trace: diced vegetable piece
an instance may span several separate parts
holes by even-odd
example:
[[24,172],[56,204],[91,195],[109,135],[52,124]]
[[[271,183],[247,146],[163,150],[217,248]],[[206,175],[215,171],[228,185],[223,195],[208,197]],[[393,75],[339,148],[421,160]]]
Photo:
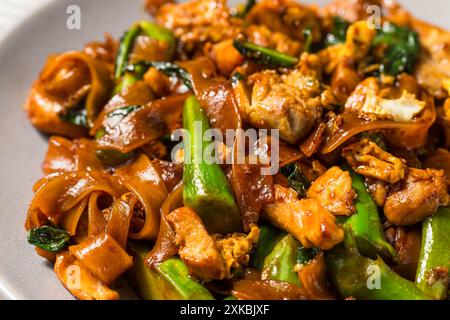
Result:
[[259,270],[262,270],[264,266],[264,261],[267,256],[271,253],[280,236],[284,234],[282,231],[275,227],[271,224],[267,222],[263,222],[260,227],[260,234],[258,242],[251,257],[250,265]]
[[130,246],[133,253],[134,261],[134,265],[132,271],[133,280],[137,287],[142,298],[149,300],[212,300],[214,299],[207,289],[201,284],[189,276],[187,268],[179,258],[171,258],[157,265],[155,269],[150,269],[145,263],[145,256],[151,249],[144,244],[135,242],[130,242]]
[[450,274],[450,207],[441,207],[434,215],[423,222],[422,231],[422,245],[416,278],[416,283],[423,292],[437,299],[446,299],[448,295],[449,284],[448,281]]
[[290,235],[286,235],[278,241],[270,255],[265,258],[262,276],[265,280],[274,280],[288,282],[295,285],[301,286],[298,276],[294,269],[298,262],[299,244],[297,240]]
[[413,283],[403,278],[390,269],[383,261],[380,257],[375,260],[361,256],[358,251],[355,239],[350,228],[346,228],[344,243],[327,252],[327,269],[332,283],[343,298],[351,297],[362,300],[428,300],[431,298],[426,295]]
[[128,61],[129,54],[131,53],[134,43],[134,41],[139,34],[141,30],[139,25],[135,23],[130,29],[126,31],[121,40],[116,60],[114,76],[116,80],[120,79],[127,65]]
[[357,192],[357,197],[354,202],[356,213],[349,217],[338,218],[344,225],[350,227],[354,233],[359,251],[365,256],[376,258],[377,254],[390,261],[398,261],[398,255],[394,249],[385,239],[379,214],[377,205],[367,190],[363,180],[361,176],[357,174],[346,165],[341,168],[346,171],[349,171],[352,179],[352,188]]

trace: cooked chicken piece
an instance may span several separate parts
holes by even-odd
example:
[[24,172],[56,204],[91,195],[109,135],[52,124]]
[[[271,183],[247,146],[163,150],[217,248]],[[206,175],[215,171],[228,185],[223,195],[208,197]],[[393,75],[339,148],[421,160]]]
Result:
[[321,111],[320,85],[315,70],[307,65],[307,59],[302,59],[305,63],[300,63],[299,67],[286,76],[281,76],[272,70],[267,70],[254,74],[249,78],[254,83],[251,98],[251,102],[247,104],[241,104],[241,112],[249,123],[257,127],[262,128],[272,128],[279,129],[281,138],[290,143],[294,144],[305,138],[312,128],[317,119],[321,116]]
[[237,50],[233,45],[233,39],[227,39],[218,43],[210,45],[205,45],[206,51],[214,62],[221,74],[229,77],[232,72],[239,66],[244,62],[244,57]]
[[97,278],[91,274],[89,270],[70,253],[67,251],[58,254],[54,267],[54,270],[57,276],[64,286],[77,298],[83,300],[116,300],[120,297],[117,292],[111,289],[104,284]]
[[391,193],[387,198],[384,207],[384,213],[388,220],[393,224],[403,226],[416,224],[436,212],[439,206],[447,206],[450,200],[445,179],[444,171],[440,170],[427,169],[425,170],[410,168],[405,179],[400,185],[400,189]]
[[321,51],[319,54],[324,64],[326,72],[330,74],[334,71],[339,64],[349,61],[356,62],[366,58],[368,53],[371,48],[373,40],[376,34],[376,31],[370,27],[366,21],[358,21],[350,26],[347,31],[345,43],[329,47]]
[[374,100],[376,96],[378,96],[380,91],[380,87],[378,81],[375,77],[369,77],[359,83],[348,99],[345,105],[345,110],[358,113],[367,112],[371,112],[364,106],[372,106],[376,105]]
[[294,40],[284,33],[271,31],[270,29],[263,25],[249,25],[244,31],[248,41],[256,44],[261,46],[271,48],[283,53],[295,56],[299,56],[302,50],[302,46],[301,42]]
[[235,21],[231,17],[225,0],[194,0],[178,4],[168,3],[162,6],[158,11],[156,15],[156,21],[172,31],[175,36],[182,44],[184,50],[189,52],[194,50],[197,45],[208,41],[215,43],[225,39],[232,38],[239,33],[240,29]]
[[154,93],[160,97],[165,96],[169,94],[172,88],[172,84],[170,78],[166,76],[163,72],[159,71],[155,68],[149,68],[147,72],[144,75],[144,80],[145,84],[151,88]]
[[300,31],[309,28],[312,32],[313,42],[320,42],[322,35],[321,24],[321,20],[315,7],[299,4],[298,2],[290,0],[264,0],[259,2],[251,9],[246,18],[250,23],[267,26],[270,30],[283,33],[289,35],[292,39],[299,40],[304,40],[304,34]]
[[313,98],[319,96],[321,92],[321,82],[322,64],[321,60],[318,55],[305,53],[300,56],[300,61],[296,68],[286,75],[282,77],[285,84],[296,88],[300,90],[303,97],[308,98]]
[[310,198],[315,199],[333,215],[339,215],[348,216],[353,214],[355,210],[353,202],[356,197],[356,194],[352,188],[352,181],[349,172],[340,170],[342,169],[336,166],[331,168],[313,182],[307,193],[307,197]]
[[275,225],[288,232],[301,242],[303,246],[309,248],[314,247],[318,247],[324,250],[329,250],[343,240],[344,232],[342,228],[336,222],[336,218],[315,199],[308,199],[298,200],[296,192],[289,188],[285,188],[279,185],[275,185],[275,201],[265,206],[263,210],[267,218]]
[[376,35],[376,30],[370,27],[367,21],[365,20],[356,22],[349,27],[347,31],[346,37],[345,48],[347,57],[352,57],[357,60],[362,60],[360,59],[366,58],[369,51],[371,49],[373,40]]
[[[375,119],[388,119],[400,122],[409,122],[423,110],[426,106],[426,102],[422,101],[416,99],[417,88],[411,83],[407,84],[407,81],[403,75],[402,88],[403,89],[400,93],[398,88],[391,87],[381,90],[377,79],[373,77],[367,78],[358,85],[347,100],[344,110],[375,117]],[[390,98],[395,99],[385,99],[386,94]],[[414,91],[414,93],[409,92],[408,90]]]
[[383,182],[373,178],[368,177],[365,179],[365,183],[369,192],[374,200],[376,202],[377,206],[382,207],[384,204],[387,196],[388,190],[387,184]]
[[375,143],[366,138],[343,149],[342,155],[356,172],[364,176],[373,178],[392,184],[396,183],[405,177],[407,167],[404,160],[395,157],[382,149]]
[[242,271],[242,266],[246,266],[249,261],[251,252],[254,244],[256,244],[259,238],[259,229],[256,225],[252,225],[250,232],[248,235],[240,233],[234,233],[229,235],[225,237],[218,235],[214,235],[215,243],[218,248],[225,263],[227,277],[231,277],[231,269],[241,269]]
[[332,75],[331,84],[331,88],[333,93],[338,100],[340,104],[344,105],[350,95],[361,81],[360,77],[349,61],[341,61],[336,67]]
[[175,210],[167,215],[166,219],[169,224],[174,230],[176,234],[176,242],[180,247],[178,252],[180,257],[186,264],[191,275],[201,280],[208,281],[215,279],[222,279],[226,277],[226,270],[224,261],[213,239],[206,230],[200,218],[195,211],[187,207],[183,207]]
[[413,18],[413,27],[419,34],[421,40],[421,44],[423,48],[416,70],[415,74],[420,85],[424,87],[427,91],[438,99],[442,99],[450,95],[448,84],[450,80],[450,32],[440,28]]

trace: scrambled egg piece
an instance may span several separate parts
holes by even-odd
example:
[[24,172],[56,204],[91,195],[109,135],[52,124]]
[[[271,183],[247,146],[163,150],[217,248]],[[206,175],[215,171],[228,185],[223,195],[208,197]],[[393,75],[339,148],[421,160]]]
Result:
[[231,269],[242,269],[242,266],[246,266],[249,262],[251,252],[254,244],[256,244],[259,238],[260,230],[256,225],[252,225],[250,232],[248,235],[240,233],[236,233],[229,235],[224,238],[218,235],[214,235],[213,238],[215,238],[215,243],[218,248],[225,263],[225,269],[229,278],[231,275]]
[[425,102],[416,99],[415,95],[410,93],[404,90],[402,96],[398,99],[384,99],[374,95],[371,91],[366,98],[366,101],[361,110],[366,113],[371,113],[379,115],[386,115],[392,117],[394,121],[401,122],[409,122],[425,108],[426,104]]
[[378,145],[368,139],[364,139],[359,142],[351,145],[343,149],[342,155],[356,172],[364,176],[380,180],[391,184],[396,183],[403,179],[406,173],[407,167],[404,160],[396,157],[380,148]]
[[373,114],[385,118],[390,118],[399,122],[409,122],[425,108],[426,104],[424,101],[417,100],[415,95],[405,90],[403,92],[401,97],[397,99],[385,99],[379,96],[380,89],[376,79],[374,78],[368,78],[360,83],[348,99],[345,106],[346,110],[353,111],[359,113]]

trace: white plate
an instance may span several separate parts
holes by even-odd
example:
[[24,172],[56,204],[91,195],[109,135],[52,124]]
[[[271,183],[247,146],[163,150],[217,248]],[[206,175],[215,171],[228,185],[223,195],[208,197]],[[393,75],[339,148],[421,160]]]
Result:
[[[40,167],[47,147],[46,138],[38,133],[28,122],[22,107],[29,88],[41,69],[48,55],[52,53],[81,48],[86,42],[102,38],[105,32],[109,32],[115,37],[119,37],[133,21],[147,17],[142,8],[144,0],[54,0],[18,25],[0,44],[0,183],[0,297],[8,299],[71,299],[71,295],[63,288],[52,271],[51,266],[35,254],[33,247],[27,244],[23,224],[26,214],[28,204],[32,197],[32,187],[35,181],[41,177]],[[446,0],[425,1],[421,0],[404,0],[405,5],[416,15],[450,29],[450,21],[448,17],[450,10],[450,1]],[[67,14],[67,6],[76,4],[81,8],[81,30],[68,30],[66,26]],[[323,4],[325,1],[303,1]]]

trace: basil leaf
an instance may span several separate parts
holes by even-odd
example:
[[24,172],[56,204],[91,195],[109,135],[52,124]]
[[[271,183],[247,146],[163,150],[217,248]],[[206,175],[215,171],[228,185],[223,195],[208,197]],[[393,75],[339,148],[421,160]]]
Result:
[[41,226],[43,227],[35,228],[31,229],[28,234],[28,241],[29,243],[46,251],[54,253],[57,253],[65,249],[69,242],[70,238],[68,232],[64,230],[48,226]]
[[293,164],[289,164],[281,169],[281,173],[285,176],[286,176],[288,180],[289,186],[290,187],[296,191],[301,197],[305,197],[310,184],[306,178],[303,175],[297,165]]

